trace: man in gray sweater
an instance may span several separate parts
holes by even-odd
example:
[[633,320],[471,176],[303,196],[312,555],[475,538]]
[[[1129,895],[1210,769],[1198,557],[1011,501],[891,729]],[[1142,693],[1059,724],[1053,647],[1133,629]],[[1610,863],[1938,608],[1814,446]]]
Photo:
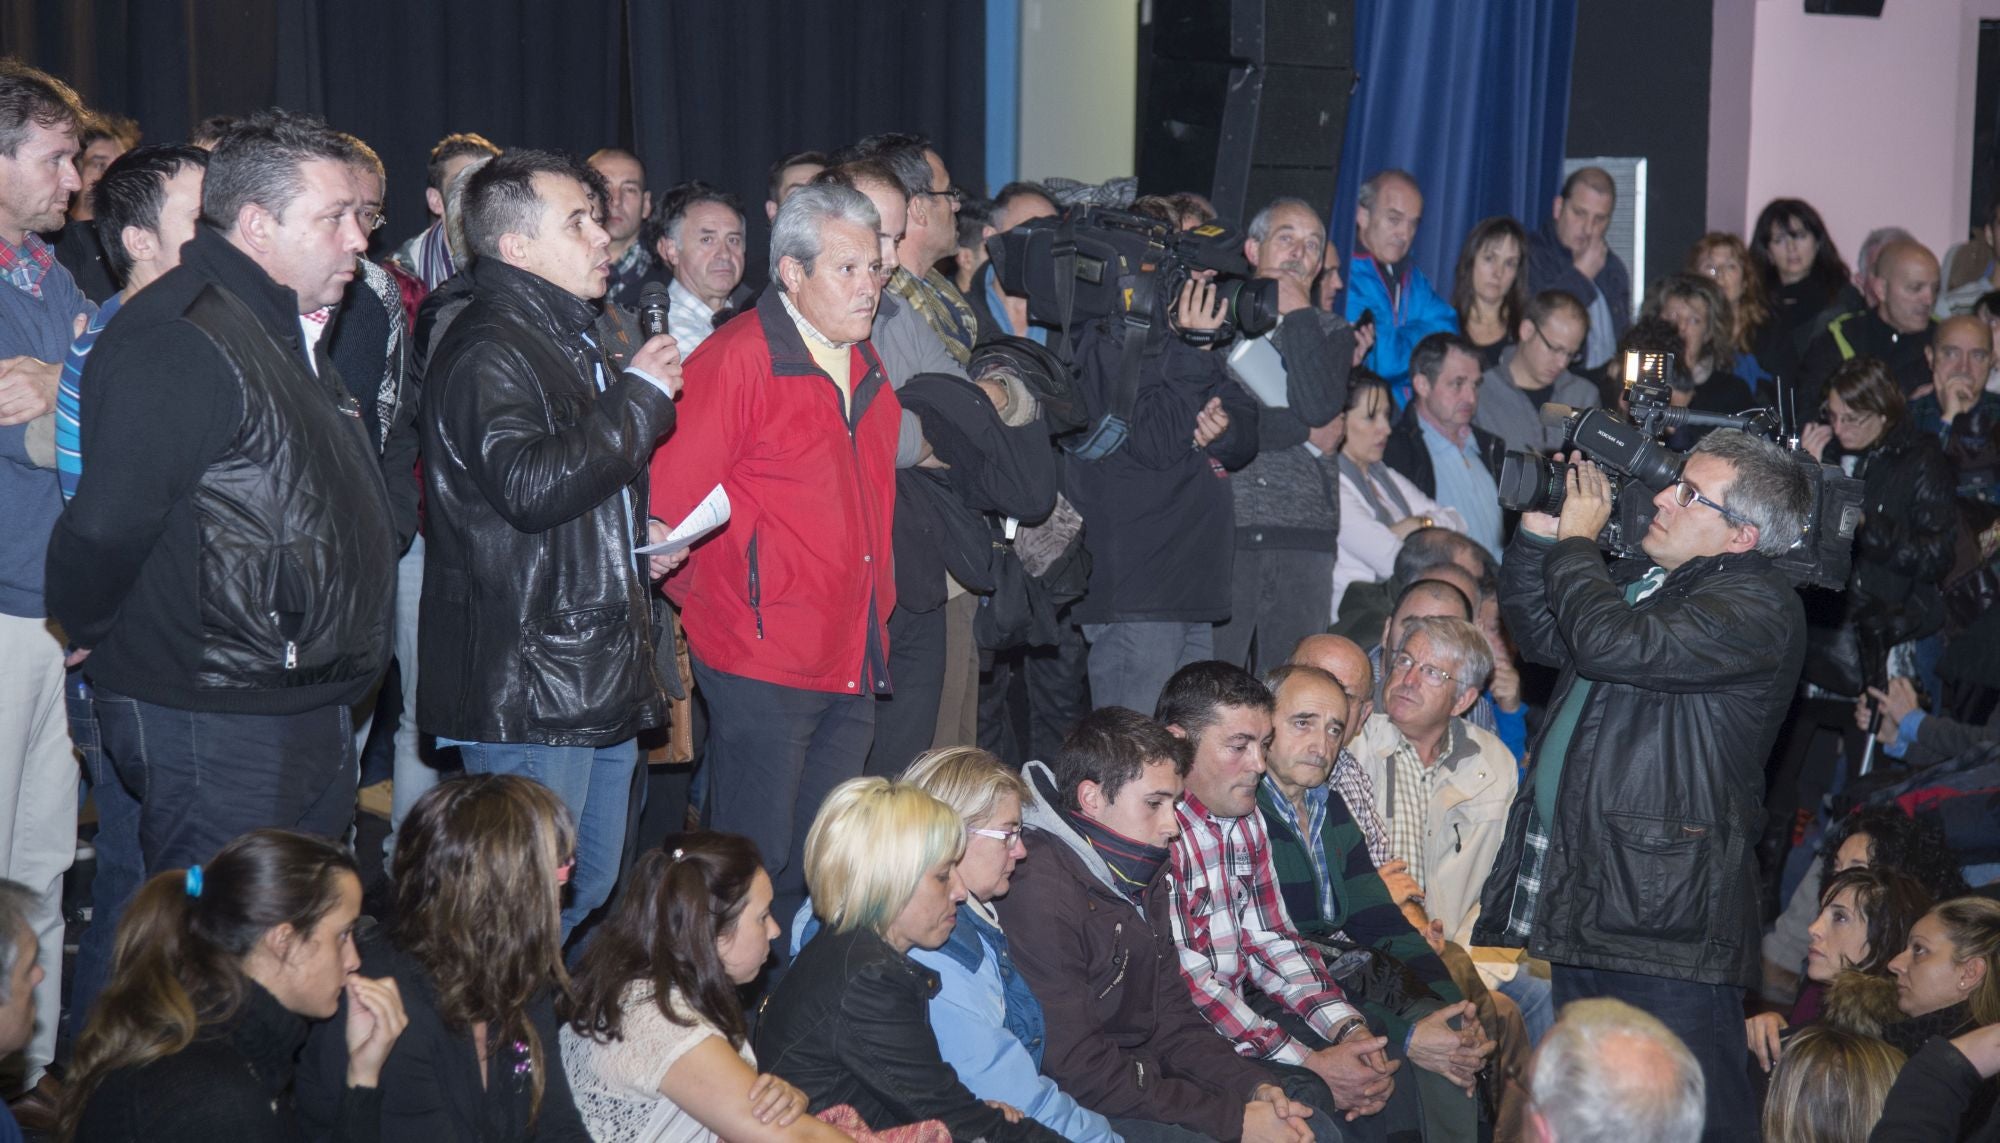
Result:
[[1545,289],[1531,299],[1518,329],[1517,343],[1504,350],[1500,362],[1483,376],[1473,425],[1501,438],[1510,450],[1552,453],[1564,445],[1562,423],[1544,418],[1543,410],[1552,403],[1582,409],[1600,404],[1597,386],[1571,371],[1585,342],[1590,321],[1582,303],[1569,293]]
[[1339,526],[1338,451],[1343,438],[1348,375],[1356,357],[1357,333],[1342,317],[1311,305],[1312,284],[1321,271],[1327,231],[1313,209],[1301,199],[1277,198],[1250,222],[1244,253],[1259,277],[1278,282],[1280,323],[1260,341],[1239,346],[1230,353],[1231,370],[1261,405],[1258,458],[1230,478],[1236,515],[1231,619],[1215,627],[1215,657],[1257,672],[1282,662],[1299,639],[1325,631],[1331,616],[1332,578]]

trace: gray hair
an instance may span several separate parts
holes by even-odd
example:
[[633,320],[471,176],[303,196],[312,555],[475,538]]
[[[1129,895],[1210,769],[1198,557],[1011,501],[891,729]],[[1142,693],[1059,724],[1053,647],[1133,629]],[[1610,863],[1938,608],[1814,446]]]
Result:
[[1248,237],[1253,241],[1261,243],[1267,239],[1273,224],[1274,217],[1279,211],[1289,208],[1296,208],[1318,221],[1319,216],[1312,206],[1300,197],[1286,196],[1275,199],[1256,214],[1249,223],[1247,230]]
[[1456,698],[1462,698],[1467,691],[1482,688],[1493,669],[1493,652],[1479,629],[1470,621],[1452,616],[1422,616],[1403,621],[1401,642],[1394,650],[1400,654],[1418,634],[1426,636],[1441,664],[1457,684]]
[[1899,226],[1888,226],[1872,230],[1865,238],[1857,254],[1857,265],[1863,274],[1871,277],[1876,276],[1880,253],[1886,247],[1895,242],[1916,242],[1914,236],[1906,229]]
[[11,983],[21,949],[20,936],[24,931],[33,934],[28,918],[37,901],[36,895],[24,885],[12,880],[0,879],[0,1004],[12,1002]]
[[879,214],[871,201],[861,191],[831,183],[813,183],[795,190],[781,206],[773,222],[770,244],[769,271],[771,281],[783,289],[779,268],[782,259],[789,256],[801,263],[807,276],[812,274],[823,245],[823,229],[827,222],[840,221],[862,226],[872,234],[879,233],[881,226]]
[[473,253],[465,235],[464,220],[464,205],[466,189],[470,181],[470,176],[491,161],[495,157],[487,153],[468,163],[454,175],[444,193],[444,208],[442,216],[445,227],[445,239],[456,266],[465,266],[470,263]]
[[1739,430],[1723,429],[1708,433],[1692,451],[1693,455],[1712,455],[1731,464],[1735,474],[1727,492],[1718,499],[1734,514],[1758,529],[1757,552],[1771,558],[1781,555],[1800,542],[1812,504],[1812,487],[1804,472],[1779,445]]
[[[1681,1040],[1658,1019],[1622,1001],[1602,998],[1576,1001],[1566,1005],[1540,1047],[1531,1066],[1530,1087],[1532,1103],[1546,1121],[1553,1137],[1561,1143],[1694,1143],[1701,1138],[1705,1115],[1705,1081],[1699,1065]],[[1607,1057],[1607,1050],[1616,1040],[1659,1057],[1646,1067],[1621,1066]]]
[[1357,191],[1357,204],[1360,208],[1372,210],[1382,187],[1387,183],[1393,181],[1402,181],[1420,192],[1420,187],[1415,177],[1405,170],[1394,168],[1388,168],[1377,172],[1362,183]]

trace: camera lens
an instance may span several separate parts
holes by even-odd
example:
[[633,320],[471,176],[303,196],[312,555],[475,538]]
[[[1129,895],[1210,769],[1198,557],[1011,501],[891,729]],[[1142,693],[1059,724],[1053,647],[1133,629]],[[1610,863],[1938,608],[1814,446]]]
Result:
[[1217,296],[1223,301],[1228,318],[1243,337],[1258,337],[1275,328],[1279,315],[1277,282],[1268,279],[1223,278],[1216,282]]
[[1510,451],[1503,458],[1498,490],[1500,505],[1512,511],[1560,514],[1566,493],[1567,464],[1558,465],[1546,458],[1527,453]]

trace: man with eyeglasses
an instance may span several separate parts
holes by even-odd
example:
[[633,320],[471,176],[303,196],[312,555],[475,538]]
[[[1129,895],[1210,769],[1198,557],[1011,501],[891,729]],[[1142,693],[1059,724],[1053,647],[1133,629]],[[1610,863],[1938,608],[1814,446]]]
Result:
[[1544,419],[1543,410],[1551,403],[1582,409],[1600,405],[1598,386],[1573,372],[1580,361],[1591,321],[1582,304],[1573,295],[1557,290],[1544,290],[1531,298],[1517,332],[1518,342],[1503,350],[1499,363],[1483,375],[1473,425],[1500,438],[1509,450],[1551,452],[1564,445],[1561,421]]
[[1508,628],[1525,657],[1562,671],[1483,897],[1473,935],[1478,945],[1520,947],[1552,964],[1555,1004],[1599,995],[1621,998],[1658,1016],[1687,1043],[1707,1074],[1707,1140],[1743,1139],[1757,1121],[1740,1021],[1744,991],[1760,979],[1757,841],[1764,829],[1764,765],[1797,684],[1805,652],[1805,616],[1797,592],[1772,560],[1799,541],[1812,496],[1805,474],[1779,446],[1735,430],[1718,430],[1704,437],[1685,461],[1680,480],[1653,497],[1657,515],[1640,542],[1647,559],[1606,562],[1595,539],[1613,509],[1608,480],[1595,465],[1580,460],[1568,469],[1562,516],[1526,513],[1501,569],[1501,601]]
[[1993,334],[1986,322],[1969,314],[1947,318],[1937,326],[1930,346],[1925,350],[1933,379],[1928,391],[1910,403],[1910,418],[1919,430],[1936,436],[1945,450],[1959,481],[1959,495],[2000,504],[2000,442],[1995,442],[1995,430],[2000,428],[2000,396],[1986,391],[1983,386],[1993,364]]

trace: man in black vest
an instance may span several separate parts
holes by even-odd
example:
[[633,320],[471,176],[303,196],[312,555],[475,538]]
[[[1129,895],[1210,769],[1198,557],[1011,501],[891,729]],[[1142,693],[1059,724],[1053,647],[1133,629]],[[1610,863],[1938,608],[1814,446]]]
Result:
[[205,860],[225,842],[252,828],[283,827],[336,837],[352,823],[357,779],[349,707],[374,686],[389,656],[397,550],[380,464],[355,403],[319,342],[324,325],[304,317],[340,301],[366,245],[353,144],[315,119],[274,112],[247,121],[216,146],[203,192],[203,220],[177,267],[132,301],[94,347],[81,415],[90,465],[48,545],[48,608],[87,658],[105,755],[140,802],[140,843],[147,873]]

